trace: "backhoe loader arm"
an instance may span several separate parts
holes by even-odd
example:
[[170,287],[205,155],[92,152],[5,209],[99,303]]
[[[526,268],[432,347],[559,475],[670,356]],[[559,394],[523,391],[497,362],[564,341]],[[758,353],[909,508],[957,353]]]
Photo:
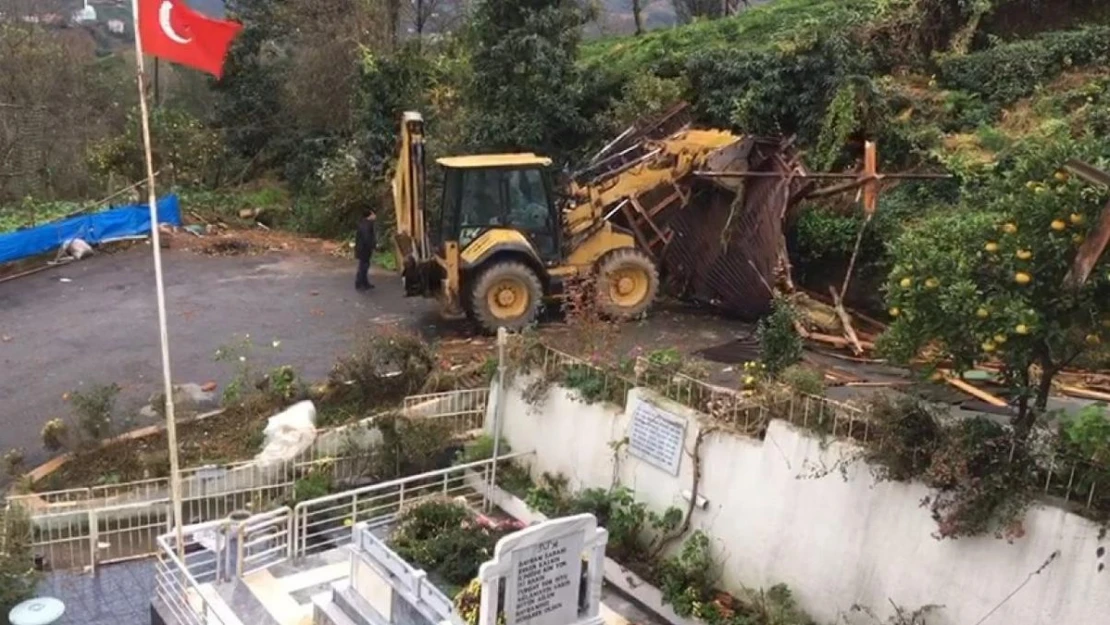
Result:
[[731,164],[746,157],[745,144],[742,137],[720,130],[683,129],[665,138],[644,140],[593,164],[572,182],[570,192],[573,202],[564,215],[567,231],[573,236],[589,230],[622,206],[623,201],[633,202],[663,188],[678,190],[689,183],[689,176],[696,170],[705,167],[708,162]]
[[413,112],[405,112],[401,126],[399,154],[392,183],[392,189],[396,219],[395,250],[398,266],[403,268],[428,259],[430,255],[429,242],[425,220],[425,197],[426,185],[424,139],[424,124],[421,114]]

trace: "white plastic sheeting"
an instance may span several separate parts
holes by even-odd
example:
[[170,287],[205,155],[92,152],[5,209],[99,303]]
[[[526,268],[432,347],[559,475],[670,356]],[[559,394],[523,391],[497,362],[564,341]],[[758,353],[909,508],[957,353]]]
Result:
[[274,463],[291,460],[311,446],[316,437],[316,409],[312,401],[302,401],[290,407],[284,411],[270,418],[264,432],[265,441],[263,449],[256,457],[257,463],[264,466]]

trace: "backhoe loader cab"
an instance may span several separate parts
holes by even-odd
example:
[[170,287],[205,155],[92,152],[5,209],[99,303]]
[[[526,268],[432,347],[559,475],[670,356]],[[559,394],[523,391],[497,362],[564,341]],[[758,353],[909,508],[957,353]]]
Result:
[[[444,186],[437,242],[456,241],[463,251],[492,231],[508,229],[523,235],[542,264],[547,265],[559,261],[559,232],[560,218],[555,204],[549,171],[551,160],[532,154],[501,154],[442,158],[437,162],[444,170]],[[470,266],[484,260],[468,253]],[[501,240],[487,241],[496,247]]]

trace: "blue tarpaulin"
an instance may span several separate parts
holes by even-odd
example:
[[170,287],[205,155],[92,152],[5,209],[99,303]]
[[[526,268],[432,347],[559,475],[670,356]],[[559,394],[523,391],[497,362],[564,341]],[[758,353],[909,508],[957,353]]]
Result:
[[[147,234],[151,232],[149,205],[141,204],[115,208],[100,212],[82,215],[6,234],[0,234],[0,264],[34,256],[55,250],[74,238],[80,238],[91,244],[97,244],[109,240]],[[180,203],[176,195],[169,195],[157,200],[158,223],[181,226]]]

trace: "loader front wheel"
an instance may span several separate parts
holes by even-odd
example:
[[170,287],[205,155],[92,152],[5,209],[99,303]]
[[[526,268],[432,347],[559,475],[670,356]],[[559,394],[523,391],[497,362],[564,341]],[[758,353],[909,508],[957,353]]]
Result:
[[599,309],[604,315],[616,319],[625,320],[636,317],[647,311],[657,296],[659,285],[658,272],[652,260],[639,250],[629,248],[614,251],[603,258],[598,267],[597,293]]
[[485,332],[495,333],[498,327],[504,327],[511,331],[519,331],[532,323],[538,315],[543,297],[543,289],[539,279],[533,270],[523,263],[511,261],[495,264],[482,272],[475,282],[470,294],[471,308],[475,320]]

